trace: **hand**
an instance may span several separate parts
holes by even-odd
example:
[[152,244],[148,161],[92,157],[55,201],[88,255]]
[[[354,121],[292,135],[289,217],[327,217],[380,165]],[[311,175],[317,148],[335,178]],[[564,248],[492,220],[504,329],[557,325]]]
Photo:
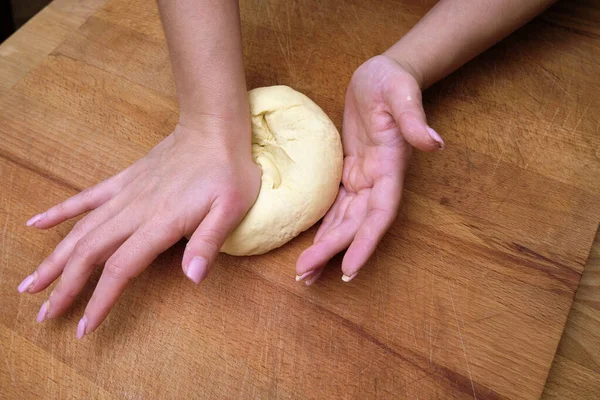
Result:
[[311,246],[302,253],[297,262],[298,280],[306,279],[306,284],[311,285],[319,277],[326,263],[336,254],[348,248],[342,262],[343,280],[347,282],[354,278],[374,252],[376,247],[397,216],[405,175],[408,168],[412,145],[424,151],[433,151],[444,147],[444,143],[439,135],[427,125],[426,119],[421,100],[421,90],[412,72],[387,56],[379,55],[365,62],[354,73],[346,93],[342,135],[345,159],[341,187],[336,200],[324,218]]
[[[100,279],[77,329],[78,338],[95,330],[106,317],[129,281],[140,273],[160,254],[186,235],[192,234],[185,250],[182,263],[185,274],[197,284],[205,277],[227,235],[242,219],[257,197],[260,185],[260,169],[251,159],[250,128],[249,120],[241,129],[207,117],[198,121],[203,131],[193,130],[180,125],[142,159],[115,176],[72,197],[30,220],[27,224],[44,230],[87,211],[94,210],[76,223],[71,231],[33,273],[19,285],[19,292],[38,293],[60,276],[60,280],[38,313],[38,322],[60,316],[69,306],[88,280],[95,266],[106,263]],[[234,132],[245,130],[244,137]]]

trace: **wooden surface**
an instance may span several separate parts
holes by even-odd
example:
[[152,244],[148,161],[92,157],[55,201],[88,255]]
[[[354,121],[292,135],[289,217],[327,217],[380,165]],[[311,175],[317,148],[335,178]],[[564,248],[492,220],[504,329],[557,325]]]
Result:
[[[141,0],[113,0],[95,12],[102,1],[56,2],[0,47],[0,217],[2,228],[0,263],[0,398],[46,398],[535,398],[541,395],[600,217],[599,57],[598,2],[563,2],[424,94],[430,124],[444,136],[448,148],[439,154],[415,154],[399,218],[367,268],[350,285],[341,282],[338,258],[311,289],[294,282],[294,261],[312,239],[314,228],[269,255],[249,258],[221,257],[206,282],[197,289],[182,276],[180,265],[183,242],[167,252],[131,285],[101,329],[77,343],[74,331],[98,274],[65,317],[39,325],[33,321],[44,296],[17,295],[15,286],[47,255],[72,226],[72,221],[45,233],[24,228],[27,217],[126,167],[170,132],[178,116],[167,52],[155,4]],[[245,1],[241,2],[248,87],[287,83],[316,100],[340,127],[345,87],[354,69],[365,59],[385,49],[410,28],[428,8],[420,2],[368,1]]]
[[600,229],[596,236],[588,262],[584,270],[568,319],[544,392],[543,399],[596,399],[600,391]]

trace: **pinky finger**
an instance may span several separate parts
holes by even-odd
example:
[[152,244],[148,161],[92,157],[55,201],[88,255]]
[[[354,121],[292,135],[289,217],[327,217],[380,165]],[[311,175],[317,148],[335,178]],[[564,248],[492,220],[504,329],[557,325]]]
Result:
[[348,198],[347,193],[344,187],[340,185],[339,191],[337,196],[334,202],[327,212],[320,225],[313,242],[314,243],[318,242],[322,236],[330,230],[334,226],[338,225],[343,217],[348,204],[346,199]]
[[319,241],[315,243],[304,251],[299,257],[296,264],[297,281],[303,280],[309,277],[313,277],[317,270],[325,266],[326,263],[338,253],[342,251],[350,245],[357,229],[355,224],[352,220],[348,219],[343,221],[337,226],[331,229],[321,237]]

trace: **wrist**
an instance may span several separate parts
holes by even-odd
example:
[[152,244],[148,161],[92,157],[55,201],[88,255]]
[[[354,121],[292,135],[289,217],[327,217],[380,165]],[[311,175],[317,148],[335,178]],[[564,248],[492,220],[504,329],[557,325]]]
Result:
[[246,120],[249,113],[249,102],[245,82],[242,84],[232,86],[227,84],[221,85],[211,85],[211,87],[204,86],[196,90],[178,91],[179,115],[179,121],[187,125],[191,126],[195,125],[197,120],[205,122],[207,118],[216,122],[221,121],[225,123],[238,122],[242,120]]
[[242,110],[236,111],[219,110],[214,112],[210,111],[194,110],[180,110],[179,117],[177,123],[178,126],[182,126],[188,130],[199,132],[207,131],[224,133],[228,131],[241,132],[250,131],[250,117],[248,109]]
[[418,84],[420,89],[423,90],[426,88],[425,83],[425,78],[422,70],[417,63],[408,56],[409,52],[401,48],[400,47],[400,41],[381,54],[397,63],[407,72],[415,79]]
[[174,131],[179,135],[190,137],[194,142],[198,142],[204,145],[213,145],[228,152],[235,153],[242,152],[249,153],[251,146],[251,124],[249,112],[243,113],[229,114],[225,113],[221,114],[202,112],[203,113],[185,114],[181,114],[176,127]]
[[228,86],[226,85],[220,88],[205,88],[194,93],[188,92],[182,94],[178,92],[179,104],[179,123],[184,126],[194,129],[204,129],[207,123],[218,128],[222,126],[232,128],[238,128],[249,126],[250,116],[250,110],[247,90],[246,90],[245,81],[243,85]]

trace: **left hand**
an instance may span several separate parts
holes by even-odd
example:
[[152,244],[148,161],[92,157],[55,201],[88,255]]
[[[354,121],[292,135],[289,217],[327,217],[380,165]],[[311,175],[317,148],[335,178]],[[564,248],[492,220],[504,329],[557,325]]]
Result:
[[305,280],[308,286],[318,279],[325,265],[333,256],[347,248],[342,264],[343,280],[347,282],[354,278],[374,252],[386,231],[390,228],[398,213],[403,185],[413,146],[425,151],[434,151],[444,147],[444,142],[438,134],[428,126],[421,100],[421,90],[414,74],[400,63],[384,55],[379,55],[368,60],[357,69],[353,75],[346,93],[342,135],[344,151],[344,162],[342,185],[336,200],[324,218],[311,246],[302,253],[297,262],[297,280]]
[[70,232],[32,274],[19,285],[18,291],[34,294],[43,290],[60,277],[59,281],[39,311],[38,322],[58,317],[65,312],[85,285],[96,266],[106,264],[101,277],[78,325],[77,338],[94,331],[108,315],[129,282],[147,268],[156,257],[186,235],[191,235],[183,255],[182,268],[187,277],[198,285],[206,276],[229,232],[237,226],[256,199],[260,186],[260,168],[251,160],[250,125],[244,113],[237,119],[230,116],[227,123],[223,118],[197,117],[197,125],[204,128],[197,130],[178,124],[172,133],[141,159],[115,176],[70,198],[28,221],[27,225],[42,229],[47,229],[87,211],[92,211],[76,223]]

